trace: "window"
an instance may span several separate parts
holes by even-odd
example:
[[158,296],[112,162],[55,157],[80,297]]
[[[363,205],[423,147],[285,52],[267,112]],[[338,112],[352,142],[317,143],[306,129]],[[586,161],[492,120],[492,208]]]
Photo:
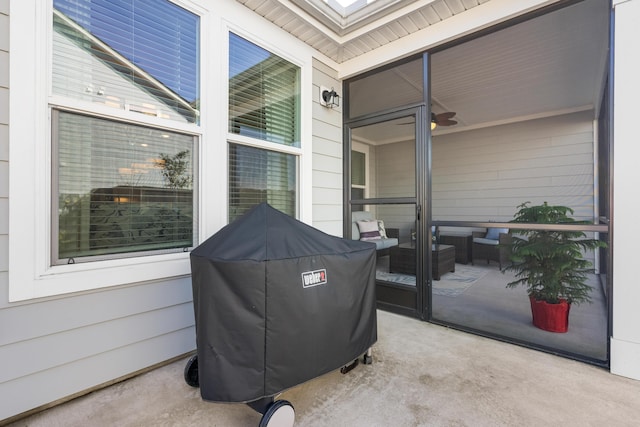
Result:
[[193,123],[198,121],[199,85],[199,58],[198,51],[199,17],[165,0],[151,1],[62,0],[54,0],[53,23],[53,93],[69,98],[86,101],[148,115]]
[[296,156],[289,154],[234,144],[229,144],[229,219],[233,220],[244,213],[257,204],[266,201],[273,207],[292,216],[296,214]]
[[191,247],[193,243],[193,164],[194,136],[61,111],[54,110],[54,121],[57,125],[54,130],[53,139],[57,175],[53,180],[58,199],[53,211],[54,225],[58,225],[58,245],[53,252],[54,262],[75,262],[83,257],[97,256]]
[[[352,149],[351,156],[351,199],[356,200],[360,200],[365,199],[366,181],[366,164],[365,162],[366,158],[365,153],[353,150]],[[352,211],[359,211],[363,210],[363,205],[352,205]]]
[[[197,136],[183,130],[199,122],[199,58],[198,51],[199,17],[168,1],[54,0],[52,50],[52,168],[52,265],[184,250],[195,244],[194,171]],[[113,110],[114,118],[105,117],[103,111]]]
[[229,221],[235,219],[256,204],[266,201],[274,207],[294,217],[297,213],[297,196],[298,158],[300,154],[300,68],[239,36],[230,32],[229,42]]
[[[200,100],[200,27],[207,10],[190,1],[156,0],[116,1],[96,0],[25,0],[12,3],[10,37],[10,106],[17,114],[10,115],[10,217],[9,302],[189,275],[188,247],[198,244],[197,161],[201,151]],[[109,211],[115,216],[122,215],[105,234],[98,216],[117,204],[119,209]],[[161,200],[164,211],[152,206]],[[173,169],[162,166],[173,162]],[[125,187],[129,194],[119,194]]]

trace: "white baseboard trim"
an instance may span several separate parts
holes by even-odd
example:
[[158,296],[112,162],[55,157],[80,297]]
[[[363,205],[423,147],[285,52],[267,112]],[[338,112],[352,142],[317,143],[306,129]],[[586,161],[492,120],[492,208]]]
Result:
[[610,368],[611,373],[637,380],[640,380],[640,343],[620,340],[611,337],[610,355],[611,359]]

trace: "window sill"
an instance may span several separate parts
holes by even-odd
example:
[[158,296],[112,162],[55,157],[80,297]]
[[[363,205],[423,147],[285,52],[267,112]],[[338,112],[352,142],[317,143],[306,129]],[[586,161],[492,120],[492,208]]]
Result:
[[24,273],[30,269],[11,269],[9,275],[9,302],[15,302],[38,298],[50,297],[65,294],[95,290],[109,287],[190,275],[190,266],[189,253],[171,254],[103,261],[93,263],[75,264],[51,267],[33,276]]

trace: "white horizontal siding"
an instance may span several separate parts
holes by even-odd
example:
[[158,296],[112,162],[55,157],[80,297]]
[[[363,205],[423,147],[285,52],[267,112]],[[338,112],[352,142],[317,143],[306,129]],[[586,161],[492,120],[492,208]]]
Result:
[[[9,102],[8,98],[9,88],[9,5],[8,1],[0,1],[0,308],[7,303],[4,300],[8,294],[8,263],[9,259],[8,246],[9,220],[9,124]],[[0,321],[0,340],[8,326]]]
[[[9,67],[9,1],[0,0],[0,359],[4,366],[0,373],[0,421],[130,375],[148,367],[184,354],[195,349],[195,334],[190,277],[169,280],[119,287],[101,291],[9,304],[8,246],[9,216]],[[12,254],[12,256],[31,256],[31,254]]]
[[[13,397],[9,399],[3,399],[3,403],[0,407],[0,420],[56,401],[65,396],[70,396],[82,390],[87,390],[126,376],[132,373],[173,358],[179,354],[178,349],[193,348],[195,332],[193,328],[170,332],[124,347],[113,348],[109,351],[29,375],[4,383],[0,383],[0,395]],[[42,348],[41,352],[46,353],[48,349]]]
[[387,144],[375,147],[375,167],[372,172],[375,172],[376,178],[374,190],[372,197],[416,197],[415,174],[415,141],[406,141],[391,144]]
[[[107,291],[71,296],[47,301],[7,305],[5,301],[1,306],[5,307],[0,313],[0,325],[20,324],[20,328],[9,328],[0,335],[0,346],[25,340],[31,340],[48,335],[79,328],[89,325],[97,325],[123,318],[127,318],[139,313],[156,311],[165,308],[190,302],[192,297],[190,277],[160,282],[143,284],[136,286],[118,288]],[[40,319],[37,321],[24,322],[24,319]]]
[[318,186],[323,186],[329,188],[342,188],[342,176],[335,173],[322,170],[314,169],[312,175],[314,183]]
[[[0,313],[5,304],[8,293],[8,267],[9,257],[8,244],[9,222],[9,131],[8,125],[9,121],[9,103],[8,99],[9,87],[9,9],[8,1],[0,1]],[[1,402],[0,408],[4,408],[11,401],[16,399],[8,397],[16,394],[4,392],[0,387]],[[12,325],[0,321],[0,340]],[[4,362],[4,359],[0,357],[3,365],[2,372],[11,371],[11,366]],[[1,413],[5,411],[0,409],[0,420],[7,417]]]
[[[190,302],[149,312],[145,312],[107,322],[87,325],[79,328],[66,330],[32,339],[20,341],[0,348],[0,360],[13,368],[0,370],[0,384],[70,363],[111,351],[115,349],[134,345],[139,342],[147,341],[166,334],[193,327],[193,306]],[[182,354],[192,348],[185,348]]]
[[[400,142],[376,146],[370,146],[367,165],[370,171],[368,184],[369,190],[369,197],[373,198],[382,197],[415,197],[416,193],[415,178],[415,143],[411,141]],[[398,228],[402,238],[408,238],[412,230],[415,230],[415,205],[389,205],[369,206],[368,208],[377,219],[383,220],[386,228]]]
[[[130,374],[152,365],[192,351],[195,347],[195,335],[190,278],[118,288],[111,290],[56,299],[9,305],[4,298],[0,303],[0,361],[13,368],[0,372],[0,395],[20,396],[0,406],[0,420]],[[0,295],[7,295],[7,273],[0,273]]]
[[[432,151],[432,215],[435,220],[510,221],[519,205],[527,201],[537,204],[545,201],[571,207],[579,218],[594,218],[594,163],[592,122],[591,111],[557,117],[530,121],[478,130],[434,136]],[[413,142],[402,142],[369,147],[370,197],[415,197],[415,155]],[[406,233],[413,225],[415,218],[413,211],[393,212],[379,206],[376,215],[390,227],[398,227]]]
[[579,217],[593,218],[594,204],[594,186],[592,112],[583,112],[552,118],[542,119],[472,131],[437,136],[433,138],[432,202],[433,218],[439,220],[509,221],[519,205],[524,202],[559,204],[571,207]]
[[313,101],[313,118],[312,127],[313,141],[312,168],[313,192],[312,196],[313,204],[313,226],[329,234],[342,236],[342,197],[343,193],[342,184],[343,169],[342,158],[342,107],[331,109],[320,105],[320,87],[333,88],[342,96],[341,84],[336,78],[337,72],[319,61],[314,59],[313,66],[313,91],[315,95]]

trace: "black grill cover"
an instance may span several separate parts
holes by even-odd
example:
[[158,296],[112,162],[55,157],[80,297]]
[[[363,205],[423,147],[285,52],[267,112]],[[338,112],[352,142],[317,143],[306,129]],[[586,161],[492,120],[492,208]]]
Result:
[[196,326],[199,381],[202,399],[217,402],[248,402],[275,395],[289,388],[341,367],[365,353],[377,340],[375,284],[375,244],[331,236],[294,219],[263,203],[225,227],[191,252],[192,287]]

